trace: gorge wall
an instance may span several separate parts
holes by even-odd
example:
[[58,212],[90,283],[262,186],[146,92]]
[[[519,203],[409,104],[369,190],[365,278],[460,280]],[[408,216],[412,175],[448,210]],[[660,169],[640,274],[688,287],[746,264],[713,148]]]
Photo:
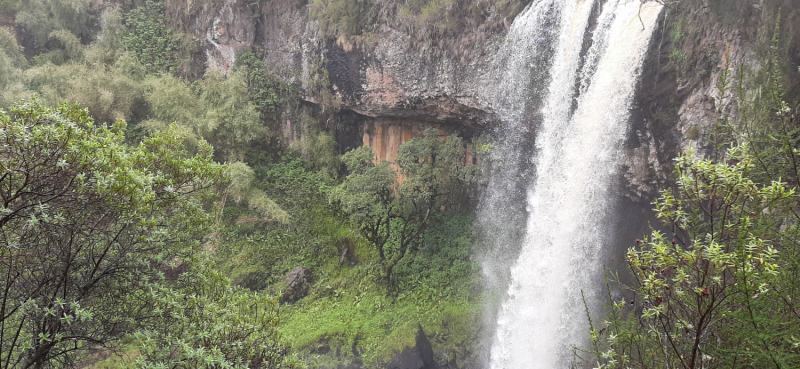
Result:
[[[304,0],[247,1],[243,0],[167,0],[168,17],[174,26],[195,37],[200,50],[197,64],[226,74],[232,68],[238,51],[251,50],[261,53],[271,72],[290,84],[300,86],[301,98],[327,123],[339,112],[346,112],[347,120],[357,127],[340,146],[354,146],[358,136],[361,144],[373,146],[382,158],[393,159],[398,146],[428,126],[443,127],[449,133],[458,133],[468,138],[487,131],[498,122],[493,104],[498,76],[498,51],[513,19],[490,17],[459,34],[421,42],[406,29],[393,28],[388,22],[373,25],[370,34],[359,42],[333,38],[321,31],[318,23],[309,16],[309,3]],[[755,69],[759,63],[757,48],[770,38],[778,7],[784,7],[784,19],[789,19],[800,5],[798,0],[762,1],[685,0],[665,9],[651,43],[639,86],[623,164],[625,180],[616,189],[634,202],[648,204],[669,182],[671,159],[689,147],[699,149],[709,128],[718,118],[720,109],[736,114],[731,94],[720,102],[715,80],[726,63],[733,69],[740,65]],[[303,119],[294,114],[283,114],[280,122],[285,139],[290,142],[304,135]],[[791,46],[796,27],[784,21],[783,30],[787,56],[798,60],[797,46]]]
[[[168,16],[177,28],[196,37],[201,50],[198,63],[226,74],[234,64],[237,52],[253,50],[261,54],[270,71],[288,84],[298,86],[308,115],[313,115],[330,130],[338,130],[329,124],[332,120],[345,121],[357,126],[359,134],[351,134],[339,145],[341,150],[353,146],[354,136],[361,138],[359,144],[372,146],[381,159],[392,160],[401,144],[428,127],[438,127],[444,134],[457,133],[469,139],[495,121],[487,90],[495,82],[492,68],[495,52],[503,39],[504,26],[491,30],[477,27],[467,35],[458,36],[467,39],[462,46],[468,53],[463,55],[445,54],[434,44],[419,45],[410,35],[383,24],[371,32],[371,41],[357,48],[324,37],[316,22],[309,18],[308,3],[301,0],[287,0],[252,2],[240,0],[211,1],[197,0],[168,0]],[[305,135],[303,119],[294,111],[283,114],[280,121],[282,133],[288,144]]]

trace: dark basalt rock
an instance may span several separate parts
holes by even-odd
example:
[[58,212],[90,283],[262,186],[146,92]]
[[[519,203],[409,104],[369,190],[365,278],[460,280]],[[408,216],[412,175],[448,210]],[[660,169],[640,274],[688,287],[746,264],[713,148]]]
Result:
[[308,295],[309,288],[313,275],[310,270],[301,266],[297,266],[286,276],[285,280],[288,286],[288,287],[283,293],[282,300],[289,302],[294,302]]
[[416,346],[405,349],[394,356],[388,365],[388,369],[433,369],[438,367],[434,359],[434,354],[432,346],[420,325],[415,338]]

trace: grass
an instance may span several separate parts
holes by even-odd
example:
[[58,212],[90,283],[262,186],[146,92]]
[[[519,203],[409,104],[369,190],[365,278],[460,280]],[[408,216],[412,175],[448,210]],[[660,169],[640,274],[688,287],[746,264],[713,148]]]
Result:
[[[474,313],[473,303],[462,297],[437,298],[435,291],[422,288],[400,293],[397,297],[388,297],[385,289],[375,283],[375,279],[367,265],[353,268],[347,267],[335,276],[324,276],[312,289],[315,293],[295,304],[287,306],[283,313],[285,337],[299,353],[310,352],[318,342],[325,341],[335,352],[338,347],[345,357],[352,355],[352,346],[356,347],[364,362],[379,365],[388,361],[394,353],[415,345],[414,336],[418,326],[422,327],[434,343],[435,349],[458,350],[466,345],[474,332],[468,328]],[[319,354],[311,358],[322,359]]]

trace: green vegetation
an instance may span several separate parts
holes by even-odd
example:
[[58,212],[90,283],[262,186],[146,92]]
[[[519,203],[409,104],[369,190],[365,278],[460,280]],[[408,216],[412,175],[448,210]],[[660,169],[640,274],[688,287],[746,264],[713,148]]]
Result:
[[287,356],[283,349],[275,344],[280,338],[277,301],[264,294],[254,293],[230,285],[230,281],[214,271],[205,271],[184,273],[181,278],[185,287],[181,289],[164,288],[155,292],[154,313],[162,318],[163,326],[156,326],[135,333],[133,339],[140,348],[141,355],[136,362],[138,368],[230,368],[243,369],[260,367],[282,369],[300,368],[304,365],[294,357]]
[[343,35],[360,35],[366,26],[374,23],[374,4],[367,0],[314,0],[310,5],[309,9],[311,17],[320,21],[320,29],[327,34],[334,36]]
[[153,0],[147,0],[143,7],[134,9],[127,13],[124,18],[126,29],[120,44],[127,50],[135,54],[146,69],[152,72],[174,72],[178,62],[178,52],[182,44],[176,33],[166,26],[166,21],[164,17],[164,4]]
[[331,199],[339,203],[344,211],[376,249],[379,263],[383,266],[384,279],[392,285],[393,270],[399,262],[408,256],[418,238],[424,231],[431,215],[439,209],[458,203],[460,191],[476,174],[471,165],[464,165],[466,150],[460,138],[453,136],[440,139],[435,130],[427,130],[422,136],[412,139],[401,146],[398,152],[397,163],[406,177],[400,186],[394,186],[397,181],[395,170],[386,162],[375,164],[375,157],[371,148],[365,146],[354,150],[344,155],[343,159],[350,173],[341,184],[331,194]]
[[[474,218],[471,192],[479,172],[466,162],[467,145],[457,136],[442,137],[432,129],[400,146],[396,163],[377,162],[371,148],[357,148],[342,155],[325,122],[343,106],[333,91],[321,57],[313,64],[304,91],[272,74],[258,50],[240,52],[228,74],[197,73],[193,64],[197,41],[168,26],[165,1],[121,1],[118,6],[84,0],[0,0],[0,14],[13,17],[22,30],[18,35],[0,27],[0,106],[8,111],[0,113],[0,198],[0,275],[0,368],[77,366],[159,368],[297,368],[316,363],[332,367],[351,362],[380,368],[397,352],[413,345],[415,333],[421,326],[438,350],[469,356],[476,341],[479,299],[476,263],[470,259]],[[592,360],[605,367],[773,367],[800,366],[798,302],[798,160],[797,107],[785,102],[796,87],[789,76],[792,41],[760,33],[767,41],[762,69],[725,71],[719,77],[722,94],[735,93],[740,121],[722,117],[713,129],[693,125],[686,135],[710,146],[711,157],[695,160],[691,154],[678,159],[677,186],[657,202],[657,212],[674,231],[672,236],[655,232],[628,254],[635,280],[635,303],[610,301],[608,322],[594,322]],[[378,2],[373,0],[313,0],[308,7],[326,37],[344,48],[367,44],[378,26],[387,25],[439,48],[462,35],[497,32],[525,6],[524,1],[420,0]],[[695,22],[680,10],[669,22],[670,62],[681,71],[696,64],[698,73],[711,73],[719,55],[692,49]],[[306,296],[291,296],[287,274],[300,265],[312,273]],[[278,123],[286,119],[303,124],[302,138],[283,143]],[[711,1],[713,16],[724,17],[723,1]],[[319,98],[317,110],[300,101],[302,94]],[[774,34],[796,31],[785,21]],[[694,0],[668,3],[689,8]],[[484,142],[476,152],[484,154],[492,145]]]
[[0,192],[2,196],[0,266],[4,278],[0,309],[0,360],[3,368],[22,367],[41,367],[47,363],[68,364],[71,352],[109,343],[132,331],[151,316],[152,301],[146,298],[147,289],[165,282],[162,268],[192,259],[212,224],[213,216],[206,209],[223,177],[223,168],[211,160],[212,148],[201,142],[197,155],[189,156],[182,146],[180,137],[174,129],[148,138],[135,148],[124,144],[125,122],[119,121],[112,127],[96,126],[86,112],[74,106],[61,105],[56,109],[45,108],[36,100],[11,107],[11,116],[0,113],[1,144],[0,149]]
[[[102,367],[257,367],[261,364],[289,368],[306,366],[290,352],[305,353],[308,362],[326,363],[360,361],[373,368],[387,362],[394,353],[414,344],[416,328],[421,325],[438,348],[455,352],[471,346],[475,333],[476,264],[469,259],[472,217],[469,206],[450,206],[464,201],[472,169],[462,165],[465,146],[456,136],[443,141],[432,132],[403,146],[398,161],[406,178],[402,187],[395,180],[397,173],[384,164],[374,165],[386,170],[387,206],[391,207],[393,226],[406,227],[405,234],[392,229],[384,244],[384,260],[354,220],[332,194],[354,182],[354,167],[347,178],[333,137],[320,122],[338,109],[340,103],[330,91],[324,67],[315,72],[310,87],[322,95],[324,108],[316,115],[293,116],[307,127],[304,137],[286,146],[277,138],[278,118],[298,103],[298,88],[272,76],[257,52],[240,52],[235,67],[225,76],[210,72],[190,82],[181,62],[191,50],[192,41],[166,26],[163,3],[149,0],[131,8],[109,7],[102,12],[89,11],[86,26],[103,35],[93,40],[86,29],[40,29],[46,40],[26,57],[13,34],[0,28],[0,106],[9,107],[21,99],[37,99],[36,108],[46,112],[69,111],[103,132],[112,132],[118,152],[137,152],[154,140],[169,137],[169,151],[159,155],[173,160],[200,157],[219,174],[205,200],[196,202],[204,225],[156,232],[154,237],[192,236],[192,242],[166,243],[131,260],[149,266],[133,273],[115,275],[66,315],[73,330],[85,325],[110,329],[101,337],[69,340],[55,332],[21,331],[26,343],[43,345],[53,341],[52,354],[33,361],[26,346],[7,351],[11,335],[4,333],[4,367],[14,367],[14,361],[47,367],[74,365]],[[288,286],[284,276],[298,265],[309,268],[313,274],[308,296],[297,300],[284,298]],[[187,173],[184,180],[204,175],[203,169],[177,166],[168,169]],[[23,323],[17,316],[5,320],[4,332]],[[172,220],[179,222],[198,214],[189,212]],[[116,122],[119,118],[131,122],[125,130]],[[45,320],[54,319],[50,310],[41,310]],[[34,15],[51,23],[59,21],[38,13]],[[65,101],[76,105],[50,110]],[[338,351],[347,353],[337,360],[331,353]],[[0,272],[7,273],[12,265],[4,264]],[[370,167],[371,155],[362,164]]]
[[[314,279],[308,296],[285,307],[281,314],[284,338],[299,352],[310,353],[310,359],[328,364],[335,359],[325,354],[327,350],[343,352],[343,356],[338,362],[361,360],[365,363],[379,364],[387,362],[395,352],[414,345],[414,335],[420,323],[438,349],[458,351],[474,343],[476,328],[472,323],[479,313],[474,308],[478,282],[475,273],[477,266],[469,259],[472,218],[461,214],[443,214],[435,216],[418,246],[419,250],[398,265],[395,274],[399,292],[393,293],[384,285],[377,282],[382,280],[382,269],[370,244],[352,234],[348,225],[323,206],[316,205],[316,209],[302,212],[308,217],[293,216],[295,230],[277,229],[266,231],[252,226],[226,230],[213,258],[220,263],[218,268],[236,279],[242,286],[278,295],[287,287],[283,278],[296,264],[313,269]],[[295,171],[295,180],[315,176],[305,171]],[[342,251],[351,245],[354,258],[342,257]],[[313,197],[325,195],[302,184]],[[278,165],[273,171],[287,171],[286,165]],[[291,205],[282,203],[283,208],[292,209]],[[280,202],[278,194],[269,194]],[[352,354],[354,346],[358,356]]]
[[241,73],[244,79],[244,82],[247,87],[247,94],[251,102],[256,106],[262,117],[262,120],[275,120],[280,108],[286,101],[289,96],[293,93],[293,89],[274,76],[269,73],[267,66],[259,57],[255,52],[245,52],[238,55],[236,61],[236,67]]
[[0,15],[7,15],[11,16],[15,15],[17,10],[19,6],[18,2],[15,0],[0,0]]
[[648,367],[662,363],[677,367],[796,367],[800,362],[797,350],[800,321],[797,315],[797,226],[792,224],[798,195],[779,180],[758,185],[750,178],[760,170],[746,145],[729,150],[726,161],[694,160],[685,155],[678,160],[679,189],[677,193],[667,191],[657,203],[658,216],[675,228],[674,238],[655,232],[638,247],[629,251],[629,261],[637,280],[635,305],[641,309],[640,316],[635,316],[625,300],[613,302],[605,340],[600,338],[597,327],[593,334],[598,346],[609,345],[602,356],[608,367]]
[[90,0],[30,0],[24,2],[24,6],[16,5],[16,21],[31,32],[35,46],[40,50],[47,50],[49,39],[53,33],[62,30],[70,33],[83,42],[88,42],[91,36],[91,29],[96,19],[90,11]]
[[[417,325],[421,324],[434,342],[443,349],[455,350],[470,346],[476,331],[470,321],[476,319],[473,300],[477,295],[476,266],[469,258],[472,218],[467,213],[437,210],[429,217],[427,226],[405,257],[395,267],[393,288],[384,283],[384,266],[371,242],[358,234],[356,225],[338,215],[327,199],[337,182],[324,173],[311,171],[298,158],[271,163],[267,160],[248,159],[256,176],[252,182],[292,217],[287,225],[255,219],[252,210],[237,206],[225,206],[224,222],[229,225],[222,231],[213,256],[219,270],[241,286],[279,296],[287,287],[284,276],[297,265],[309,268],[315,273],[308,296],[286,306],[282,312],[283,334],[297,351],[309,352],[312,360],[328,363],[335,359],[325,354],[328,350],[345,352],[339,362],[359,360],[376,365],[388,361],[395,352],[412,345]],[[385,184],[390,187],[394,185],[395,172],[389,168],[391,181]],[[395,240],[389,240],[390,247],[396,248]],[[358,356],[352,355],[354,346]]]
[[[314,0],[309,7],[311,17],[319,22],[320,28],[324,34],[338,42],[347,50],[355,42],[356,46],[369,38],[369,34],[381,24],[386,24],[406,32],[417,40],[428,41],[436,41],[448,37],[455,37],[479,29],[492,22],[502,24],[503,19],[512,19],[523,9],[527,2],[516,0],[502,0],[494,2],[486,2],[470,0],[423,0],[379,2],[374,0]],[[494,31],[491,26],[483,31]]]
[[13,94],[22,88],[20,81],[23,67],[24,69],[28,61],[24,57],[22,48],[18,45],[14,36],[11,32],[4,28],[0,28],[0,90],[5,92],[0,95],[0,106],[6,106],[12,102],[7,100],[10,96],[13,100]]

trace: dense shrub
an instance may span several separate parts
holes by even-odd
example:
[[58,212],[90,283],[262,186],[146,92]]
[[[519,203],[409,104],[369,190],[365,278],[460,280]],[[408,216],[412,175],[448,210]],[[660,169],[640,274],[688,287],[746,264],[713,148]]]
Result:
[[27,29],[32,35],[35,46],[41,50],[46,48],[51,32],[64,30],[73,34],[83,43],[88,43],[91,39],[93,26],[97,19],[90,9],[90,0],[26,0],[23,5],[17,7],[16,21]]
[[166,25],[165,10],[163,3],[153,0],[147,0],[143,7],[136,8],[125,14],[124,22],[127,29],[121,40],[122,46],[127,50],[133,52],[149,72],[175,72],[179,62],[178,58],[182,43],[178,35]]

